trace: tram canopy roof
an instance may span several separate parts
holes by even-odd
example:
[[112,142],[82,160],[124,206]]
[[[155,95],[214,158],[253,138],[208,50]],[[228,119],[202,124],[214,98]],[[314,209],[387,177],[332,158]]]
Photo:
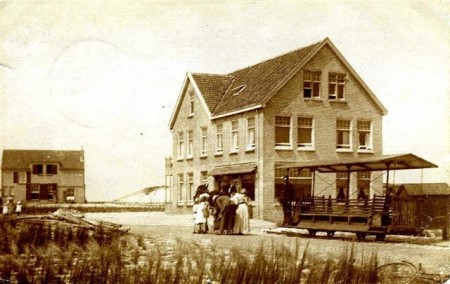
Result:
[[329,172],[366,171],[400,170],[411,169],[433,168],[437,168],[437,165],[427,161],[413,154],[409,153],[410,154],[399,154],[364,157],[355,157],[330,160],[316,160],[297,162],[288,162],[277,167],[281,169],[298,168],[314,170],[325,173]]

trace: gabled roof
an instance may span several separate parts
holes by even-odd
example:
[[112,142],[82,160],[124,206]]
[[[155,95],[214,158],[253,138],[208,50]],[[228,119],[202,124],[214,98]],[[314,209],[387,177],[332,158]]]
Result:
[[384,115],[388,112],[386,109],[328,38],[319,42],[290,52],[262,62],[258,64],[224,75],[195,73],[187,73],[183,87],[170,121],[170,128],[172,128],[178,112],[188,82],[191,82],[201,99],[208,114],[210,119],[214,119],[254,109],[261,108],[268,102],[275,93],[279,90],[318,52],[327,44],[331,49],[342,62],[349,71],[366,91],[371,99]]
[[211,114],[213,112],[219,103],[223,95],[227,90],[235,78],[234,76],[228,75],[207,74],[201,73],[192,73],[192,77],[201,93]]
[[30,169],[31,164],[36,163],[55,163],[59,164],[62,169],[77,169],[81,170],[84,169],[84,151],[70,151],[48,150],[3,150],[2,165],[2,170],[23,170]]
[[[217,116],[249,108],[255,106],[261,106],[264,101],[279,84],[301,63],[320,45],[320,42],[288,53],[246,68],[234,72],[230,74],[235,77],[231,85],[223,96],[218,106],[214,109],[213,116]],[[239,94],[234,95],[233,89],[246,86]]]
[[408,184],[401,184],[398,189],[398,190],[402,189],[406,191],[408,195],[412,196],[427,195],[446,195],[450,196],[450,188],[448,184],[446,183],[412,183]]

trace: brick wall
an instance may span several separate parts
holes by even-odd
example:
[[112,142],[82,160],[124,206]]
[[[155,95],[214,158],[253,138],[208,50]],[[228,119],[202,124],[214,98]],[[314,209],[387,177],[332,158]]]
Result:
[[[201,171],[210,171],[214,166],[247,162],[254,162],[257,166],[255,185],[255,199],[254,218],[278,221],[281,215],[281,207],[275,207],[274,190],[274,173],[275,165],[280,162],[322,159],[335,159],[343,157],[369,156],[382,154],[382,113],[363,88],[345,67],[331,49],[326,46],[314,56],[314,57],[277,92],[264,108],[211,121],[199,98],[195,96],[195,112],[194,116],[189,116],[189,96],[184,96],[175,122],[172,130],[173,140],[172,146],[173,168],[165,173],[173,175],[173,190],[170,190],[172,203],[168,207],[170,212],[191,212],[192,208],[185,202],[178,204],[177,175],[182,172],[187,185],[187,173],[192,171],[194,180],[194,190],[200,183]],[[274,133],[275,115],[290,115],[294,121],[291,125],[293,141],[292,149],[279,150],[275,149]],[[297,131],[296,124],[296,116],[309,116],[314,118],[314,151],[298,150],[296,144]],[[317,100],[303,99],[303,70],[322,71],[321,87],[321,98]],[[332,102],[328,100],[328,72],[344,73],[348,76],[345,86],[345,102]],[[353,147],[351,151],[341,152],[336,151],[336,122],[338,118],[351,120],[352,126],[351,136]],[[373,151],[364,153],[358,151],[356,145],[357,137],[356,124],[358,120],[371,120],[372,126]],[[178,160],[178,132],[183,131],[185,147],[187,146],[187,140],[186,133],[189,129],[194,131],[194,155],[192,159],[185,158]],[[335,196],[335,186],[330,186],[335,180],[335,174],[317,174],[315,194]],[[245,151],[246,118],[250,116],[256,117],[256,150],[249,152]],[[239,120],[239,151],[235,154],[230,154],[230,129],[232,120]],[[222,155],[215,155],[215,124],[223,123],[223,146],[224,150]],[[201,127],[208,127],[208,140],[207,157],[200,157],[201,137]],[[381,192],[382,179],[378,179],[371,186],[371,192]],[[213,177],[208,177],[209,189],[218,188]],[[356,172],[352,176],[351,187],[356,187]],[[192,85],[188,82],[185,92],[195,91]]]

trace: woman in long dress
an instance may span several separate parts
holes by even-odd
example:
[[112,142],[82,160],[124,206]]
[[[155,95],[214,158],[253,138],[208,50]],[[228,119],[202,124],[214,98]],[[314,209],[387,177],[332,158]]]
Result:
[[233,233],[238,234],[248,234],[250,231],[249,212],[248,207],[248,203],[250,200],[248,196],[246,194],[246,190],[244,187],[240,192],[236,193],[232,198],[233,202],[237,205],[235,222],[233,230]]

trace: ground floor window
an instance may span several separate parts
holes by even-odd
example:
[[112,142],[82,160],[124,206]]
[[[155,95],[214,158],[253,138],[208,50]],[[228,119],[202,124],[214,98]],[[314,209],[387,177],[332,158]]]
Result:
[[336,173],[336,199],[339,201],[345,201],[346,198],[347,200],[348,188],[348,174],[344,172],[340,172]]
[[30,195],[31,200],[39,200],[40,198],[40,185],[38,184],[31,184],[30,189],[31,197]]
[[75,192],[74,188],[68,188],[66,191],[66,201],[74,201],[75,197]]
[[187,198],[189,202],[193,202],[192,197],[193,199],[194,191],[194,182],[193,173],[188,173],[187,175],[188,179]]
[[181,202],[183,201],[184,182],[184,175],[182,174],[178,174],[178,201]]
[[365,171],[361,172],[357,172],[357,187],[358,193],[357,198],[360,199],[368,199],[369,197],[370,192],[371,172],[369,171]]
[[279,194],[282,190],[284,186],[283,178],[286,176],[289,176],[289,181],[294,189],[293,196],[294,200],[298,201],[306,197],[310,197],[312,194],[312,172],[308,169],[304,169],[292,168],[288,171],[284,169],[279,169],[275,168],[275,198],[277,199],[279,198]]

